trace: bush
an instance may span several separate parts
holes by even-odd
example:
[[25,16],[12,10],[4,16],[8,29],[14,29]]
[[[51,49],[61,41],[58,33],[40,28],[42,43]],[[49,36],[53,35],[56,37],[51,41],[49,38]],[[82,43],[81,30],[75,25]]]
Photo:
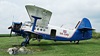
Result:
[[92,35],[93,33],[92,37],[96,39],[99,39],[100,37],[100,33],[98,33],[94,31],[93,31]]

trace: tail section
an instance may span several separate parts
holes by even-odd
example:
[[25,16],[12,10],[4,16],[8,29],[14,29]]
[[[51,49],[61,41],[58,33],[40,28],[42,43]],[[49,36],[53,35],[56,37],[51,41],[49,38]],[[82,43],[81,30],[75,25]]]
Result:
[[88,39],[92,38],[92,30],[93,30],[90,22],[87,18],[83,18],[81,22],[80,20],[80,22],[76,28],[77,28],[82,37],[82,39]]

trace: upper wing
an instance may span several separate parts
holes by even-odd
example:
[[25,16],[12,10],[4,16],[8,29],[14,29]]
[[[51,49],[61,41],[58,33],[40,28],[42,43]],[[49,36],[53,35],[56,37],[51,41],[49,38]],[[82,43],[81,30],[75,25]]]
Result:
[[30,18],[33,23],[34,21],[34,20],[32,16],[34,16],[42,18],[43,19],[39,19],[36,24],[36,25],[44,27],[46,27],[49,23],[52,13],[52,12],[49,11],[45,9],[35,6],[29,5],[27,5],[25,6]]

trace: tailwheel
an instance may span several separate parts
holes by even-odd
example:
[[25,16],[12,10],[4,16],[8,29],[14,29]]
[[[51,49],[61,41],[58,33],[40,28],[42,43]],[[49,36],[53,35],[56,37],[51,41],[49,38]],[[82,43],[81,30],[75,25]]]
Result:
[[26,42],[22,42],[21,45],[22,46],[27,46],[27,43]]

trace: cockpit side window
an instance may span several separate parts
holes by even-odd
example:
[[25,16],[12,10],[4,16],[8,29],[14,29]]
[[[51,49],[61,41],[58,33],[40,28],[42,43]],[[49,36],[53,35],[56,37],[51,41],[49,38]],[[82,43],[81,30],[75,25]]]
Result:
[[39,30],[39,28],[36,29]]
[[33,24],[29,21],[26,21],[23,25],[23,26],[27,26],[31,27],[32,25]]

